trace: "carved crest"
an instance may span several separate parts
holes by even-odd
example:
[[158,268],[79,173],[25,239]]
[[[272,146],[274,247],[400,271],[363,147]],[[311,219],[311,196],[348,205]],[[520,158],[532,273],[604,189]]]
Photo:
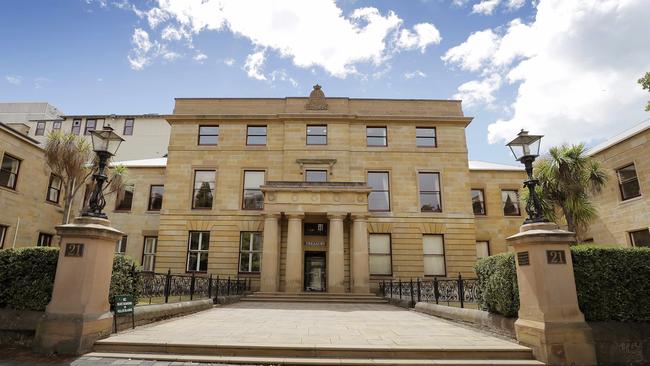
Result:
[[309,99],[305,107],[308,110],[327,110],[328,108],[326,101],[324,92],[321,89],[321,85],[315,84],[310,94]]

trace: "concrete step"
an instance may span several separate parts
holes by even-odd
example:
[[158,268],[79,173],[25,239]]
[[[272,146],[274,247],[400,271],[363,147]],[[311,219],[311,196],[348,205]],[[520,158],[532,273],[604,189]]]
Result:
[[372,293],[339,293],[317,292],[299,292],[295,293],[281,292],[265,292],[259,291],[251,294],[251,296],[256,295],[261,295],[268,296],[266,295],[277,296],[284,296],[288,295],[295,296],[320,297],[337,296],[360,297],[377,297],[377,295]]
[[378,299],[356,299],[334,298],[287,298],[265,297],[246,297],[239,300],[245,302],[288,302],[311,303],[349,303],[372,304],[385,304],[389,302],[384,299],[376,298]]
[[373,294],[336,293],[293,293],[271,292],[256,292],[245,297],[241,301],[258,301],[281,302],[325,302],[332,303],[336,302],[349,303],[386,303],[386,300]]
[[520,360],[500,359],[486,360],[448,359],[444,360],[430,359],[388,359],[366,358],[315,358],[293,357],[264,357],[187,355],[152,353],[118,353],[92,352],[84,356],[122,359],[176,362],[217,363],[259,365],[371,365],[391,365],[410,366],[423,365],[446,366],[494,366],[498,365],[509,366],[544,366],[541,362],[533,360]]
[[500,347],[465,346],[451,347],[444,347],[372,346],[316,345],[242,344],[174,344],[166,343],[113,341],[109,338],[95,342],[94,351],[109,354],[125,354],[166,355],[170,357],[198,357],[218,356],[223,357],[256,357],[264,360],[275,359],[355,359],[378,360],[429,360],[447,361],[458,360],[490,361],[494,366],[494,360],[527,361],[533,360],[532,351],[528,348],[516,345]]

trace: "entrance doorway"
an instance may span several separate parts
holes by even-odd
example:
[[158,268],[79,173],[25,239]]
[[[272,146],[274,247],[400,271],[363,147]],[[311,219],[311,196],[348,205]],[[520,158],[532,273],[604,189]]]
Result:
[[305,251],[304,266],[304,291],[309,292],[322,292],[326,291],[326,256],[324,251]]

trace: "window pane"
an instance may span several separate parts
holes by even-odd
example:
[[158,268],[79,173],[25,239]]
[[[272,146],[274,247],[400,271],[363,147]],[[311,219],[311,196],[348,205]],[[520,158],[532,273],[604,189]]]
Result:
[[633,246],[638,247],[650,247],[650,230],[646,229],[647,230],[643,230],[632,232],[630,233],[631,239]]
[[201,253],[199,254],[200,258],[200,261],[198,271],[207,271],[208,259],[208,253]]
[[218,135],[219,133],[219,127],[217,126],[200,126],[199,129],[199,134],[202,135]]
[[383,191],[389,190],[389,177],[387,172],[368,172],[368,185],[374,190],[385,190]]
[[419,173],[419,187],[420,191],[440,191],[439,180],[439,173]]
[[429,255],[424,257],[424,274],[431,276],[445,276],[445,265],[444,256],[433,256]]
[[308,182],[326,182],[327,180],[327,171],[321,170],[307,170],[305,173],[305,181]]
[[627,166],[618,170],[618,173],[620,181],[623,182],[627,180],[637,178],[636,170],[634,164]]
[[479,215],[485,215],[485,208],[483,191],[481,190],[473,190],[471,191],[472,197],[472,205],[474,214]]
[[262,244],[263,240],[262,233],[253,233],[253,250],[256,251],[261,251],[262,249]]
[[244,182],[244,189],[259,189],[260,186],[264,184],[264,171],[245,171]]
[[391,254],[390,241],[390,235],[386,234],[371,234],[369,237],[369,254]]
[[248,189],[244,191],[244,209],[263,209],[264,199],[263,193],[259,190],[250,190]]
[[367,136],[370,137],[386,137],[387,133],[386,128],[382,127],[368,127],[367,130]]
[[370,146],[385,146],[387,145],[385,137],[368,137],[367,140],[367,144]]
[[239,271],[242,272],[249,272],[250,270],[249,266],[250,254],[249,252],[241,252],[240,255]]
[[387,255],[371,255],[369,258],[369,263],[370,273],[374,275],[390,275],[392,271],[391,270],[391,257]]
[[128,185],[126,186],[125,186],[124,190],[118,194],[118,203],[116,207],[116,210],[131,210],[132,206],[134,186],[132,185]]
[[202,183],[208,183],[208,187],[213,190],[215,186],[215,171],[196,171],[195,174],[195,184],[194,189],[198,189],[205,185]]
[[416,140],[416,146],[421,147],[435,147],[436,145],[436,143],[435,138],[426,137],[426,138],[421,137],[417,137]]
[[327,128],[326,126],[322,126],[308,125],[307,128],[307,135],[321,135],[323,136],[327,134]]
[[150,255],[145,255],[143,259],[143,270],[146,271],[153,271],[154,265],[154,257]]
[[503,205],[504,215],[513,216],[517,216],[520,214],[518,192],[513,190],[503,190],[502,193],[502,201]]
[[242,232],[240,238],[240,251],[250,250],[250,245],[251,237],[252,233],[248,232]]
[[14,174],[18,172],[20,161],[11,157],[7,155],[6,154],[3,158],[1,169],[8,172],[14,173]]
[[387,211],[390,209],[389,198],[389,192],[371,192],[368,196],[368,204],[369,210],[376,211]]
[[266,145],[266,136],[248,136],[247,140],[247,144],[250,145]]
[[438,193],[420,193],[420,197],[421,211],[436,212],[440,212],[443,210],[441,209],[440,194]]
[[202,145],[217,145],[218,143],[218,136],[209,135],[207,136],[200,136],[199,139],[199,144]]
[[201,232],[200,239],[200,250],[209,250],[210,233],[208,232]]
[[327,137],[325,136],[309,136],[308,134],[307,139],[307,144],[312,145],[325,145],[327,142]]
[[200,233],[198,232],[191,232],[190,235],[190,241],[189,246],[190,250],[197,250],[199,249]]
[[188,263],[187,270],[189,271],[193,271],[197,270],[197,265],[198,253],[196,252],[190,252],[188,255]]
[[161,209],[164,192],[164,186],[151,186],[150,194],[150,198],[149,205],[148,209],[152,211],[156,211]]
[[261,253],[253,253],[252,256],[253,256],[252,260],[252,264],[251,271],[255,272],[259,272],[260,271],[261,257]]
[[146,237],[145,240],[144,254],[155,254],[156,250],[156,244],[157,238],[155,237]]
[[251,136],[251,135],[266,136],[266,126],[249,126],[248,129],[248,135]]
[[622,197],[624,200],[640,196],[640,188],[639,183],[637,179],[634,179],[622,184],[621,183],[621,187]]
[[416,137],[430,137],[428,138],[435,137],[436,135],[435,131],[436,132],[435,128],[416,128]]
[[211,208],[213,201],[213,195],[208,183],[204,182],[201,187],[194,192],[193,207],[196,208]]
[[443,235],[423,235],[423,252],[425,255],[429,254],[433,254],[444,255]]

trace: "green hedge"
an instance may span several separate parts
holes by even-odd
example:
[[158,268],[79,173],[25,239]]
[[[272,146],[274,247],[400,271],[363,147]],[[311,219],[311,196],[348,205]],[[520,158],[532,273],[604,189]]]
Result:
[[[26,248],[0,250],[0,308],[10,308],[20,310],[44,311],[51,298],[59,252],[59,248],[39,247],[30,247]],[[139,286],[136,282],[140,277],[133,277],[135,266],[134,259],[121,255],[116,255],[113,264],[113,270],[110,289],[110,294],[132,294],[137,301],[139,295],[138,290]]]
[[50,300],[59,252],[58,248],[31,247],[27,248],[0,250],[0,309],[5,307],[20,310],[30,310],[43,311]]
[[475,267],[477,275],[477,284],[480,292],[479,299],[479,304],[482,309],[509,317],[516,317],[519,307],[519,301],[516,271],[513,253],[504,253],[485,258],[478,261]]
[[[579,307],[588,321],[650,321],[650,248],[627,248],[579,245],[571,248]],[[480,295],[480,306],[485,310],[510,317],[517,316],[519,304],[514,257],[514,253],[505,253],[479,260],[475,267],[477,273]]]

